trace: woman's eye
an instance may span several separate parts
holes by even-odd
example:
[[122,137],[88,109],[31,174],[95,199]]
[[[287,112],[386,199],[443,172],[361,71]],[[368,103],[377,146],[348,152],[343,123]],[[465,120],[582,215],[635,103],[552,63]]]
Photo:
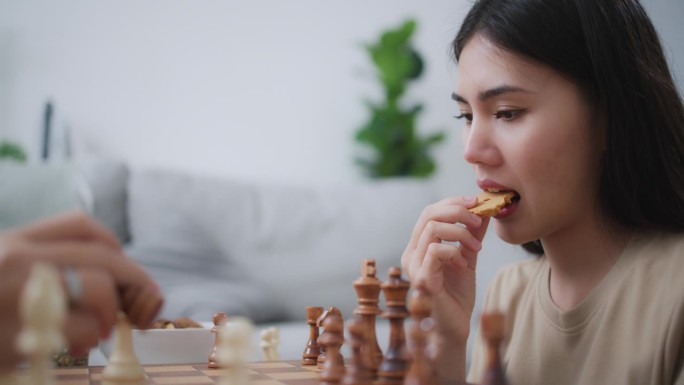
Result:
[[473,119],[473,114],[471,113],[461,113],[461,114],[454,117],[457,119],[465,119],[467,123],[471,123]]
[[497,119],[502,119],[507,121],[515,119],[522,111],[523,110],[499,110],[501,111],[497,111],[494,115]]

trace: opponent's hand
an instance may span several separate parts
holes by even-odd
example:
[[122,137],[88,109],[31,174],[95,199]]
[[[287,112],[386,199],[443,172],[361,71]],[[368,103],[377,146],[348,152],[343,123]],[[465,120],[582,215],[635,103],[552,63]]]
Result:
[[434,299],[433,315],[435,319],[438,333],[448,342],[465,343],[469,334],[470,318],[474,307],[475,297],[475,273],[478,253],[482,246],[481,242],[486,232],[489,221],[469,212],[468,209],[476,204],[476,197],[451,197],[426,207],[414,227],[410,241],[402,256],[402,266],[413,286],[422,285],[431,293]]
[[18,229],[0,233],[0,344],[7,348],[0,350],[0,368],[12,368],[21,358],[13,347],[22,325],[18,312],[20,296],[33,264],[37,262],[51,263],[59,268],[71,268],[80,282],[81,290],[77,298],[69,298],[69,313],[63,331],[73,353],[83,352],[96,345],[100,339],[108,336],[117,319],[117,313],[121,306],[121,291],[127,288],[139,288],[147,293],[144,298],[137,297],[128,304],[129,310],[135,309],[139,318],[137,325],[141,327],[158,312],[162,299],[158,287],[144,271],[124,255],[120,245],[114,235],[86,214],[75,212],[52,217]]

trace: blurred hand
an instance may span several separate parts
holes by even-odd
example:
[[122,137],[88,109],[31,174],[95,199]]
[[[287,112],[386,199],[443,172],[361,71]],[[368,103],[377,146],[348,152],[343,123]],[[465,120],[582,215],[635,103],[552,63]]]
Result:
[[0,368],[12,368],[22,359],[14,348],[22,323],[18,313],[20,296],[33,264],[37,262],[50,263],[61,269],[71,268],[80,282],[80,293],[72,293],[64,332],[71,351],[75,353],[83,353],[98,343],[99,339],[108,337],[117,319],[117,312],[121,309],[127,312],[133,324],[139,327],[146,327],[158,313],[163,300],[157,285],[140,267],[123,255],[122,249],[115,236],[89,216],[80,212],[72,212],[45,219],[23,227],[0,233],[0,343],[4,348],[0,352]]

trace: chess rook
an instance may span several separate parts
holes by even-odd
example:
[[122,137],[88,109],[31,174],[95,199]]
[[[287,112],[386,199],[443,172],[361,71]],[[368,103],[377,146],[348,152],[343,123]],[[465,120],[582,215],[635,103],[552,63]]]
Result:
[[406,298],[410,285],[408,281],[402,279],[401,274],[401,269],[398,267],[392,267],[389,271],[389,279],[381,285],[386,301],[386,310],[380,315],[390,320],[390,336],[389,345],[384,356],[384,358],[378,369],[378,379],[377,384],[382,385],[401,385],[408,369],[409,357],[406,348],[406,340],[404,330],[404,320],[409,314],[406,304]]
[[318,356],[321,354],[321,350],[317,342],[319,335],[319,329],[317,323],[317,319],[323,314],[323,307],[306,307],[307,317],[307,323],[310,329],[309,336],[302,358],[302,365],[317,365]]
[[381,288],[381,282],[376,276],[377,273],[375,260],[371,259],[363,259],[361,269],[361,277],[354,281],[353,285],[357,294],[359,306],[352,313],[361,318],[367,331],[365,351],[367,355],[368,366],[373,373],[377,373],[378,368],[383,359],[383,354],[377,342],[376,329],[376,316],[382,313],[378,305]]

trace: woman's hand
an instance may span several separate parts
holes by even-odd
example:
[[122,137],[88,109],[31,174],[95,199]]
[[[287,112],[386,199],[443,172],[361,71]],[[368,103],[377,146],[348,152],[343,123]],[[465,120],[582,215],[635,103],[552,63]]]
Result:
[[[24,227],[0,233],[0,338],[0,344],[7,348],[0,350],[0,368],[12,368],[21,358],[14,347],[22,324],[18,313],[20,296],[34,263],[39,262],[49,263],[61,269],[71,269],[80,289],[78,293],[69,293],[69,312],[64,332],[72,352],[84,352],[98,343],[99,339],[107,337],[115,324],[119,309],[127,310],[130,318],[134,309],[136,318],[131,320],[136,326],[145,327],[155,317],[163,301],[157,286],[143,270],[124,255],[118,241],[109,231],[85,214],[77,212],[49,218]],[[125,299],[127,293],[139,293],[135,298]]]
[[410,280],[413,287],[422,286],[431,294],[434,300],[432,316],[436,322],[437,341],[444,346],[437,346],[438,354],[447,350],[464,350],[470,330],[470,319],[473,311],[475,299],[475,274],[478,253],[489,222],[489,218],[482,218],[467,211],[476,204],[476,197],[451,197],[426,207],[415,225],[410,241],[402,256],[402,266]]

